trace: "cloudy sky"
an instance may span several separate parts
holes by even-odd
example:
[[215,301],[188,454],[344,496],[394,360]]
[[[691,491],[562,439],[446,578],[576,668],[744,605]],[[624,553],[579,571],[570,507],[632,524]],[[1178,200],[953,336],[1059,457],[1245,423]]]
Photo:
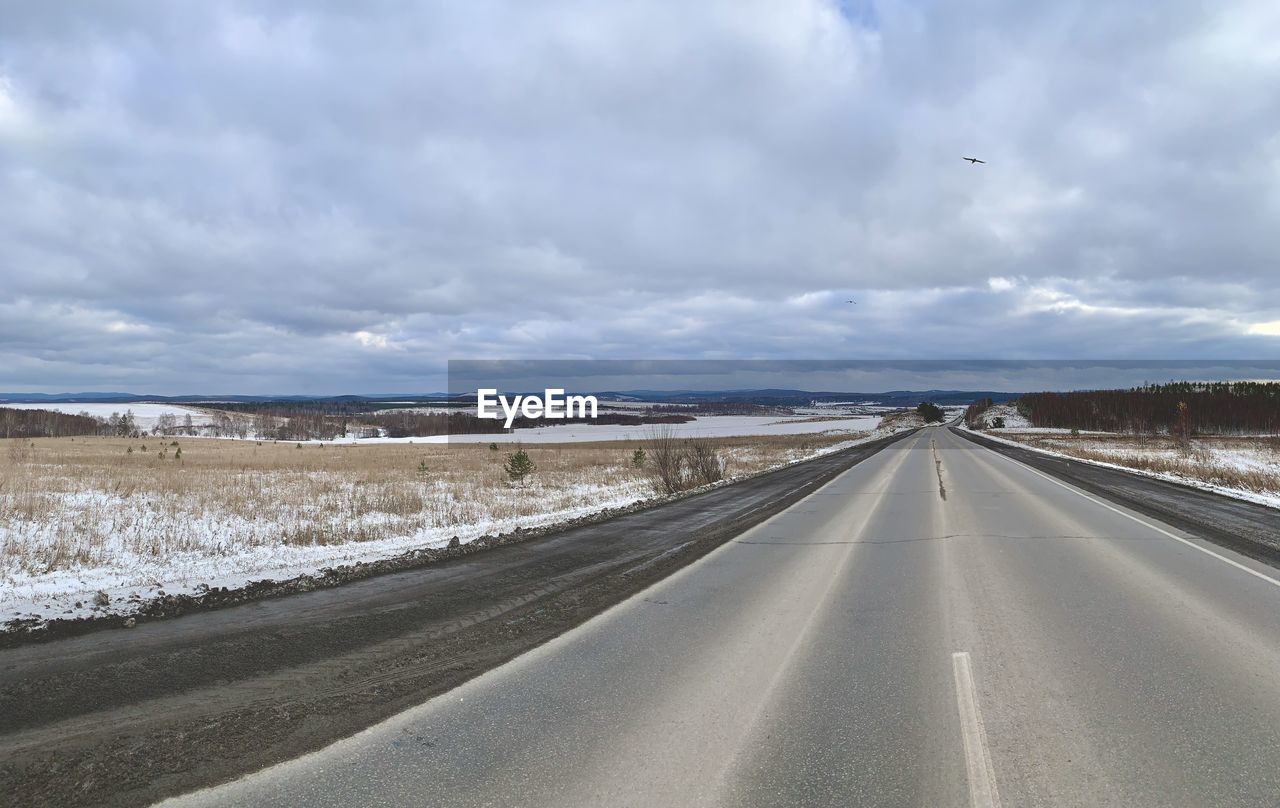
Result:
[[0,391],[343,392],[438,390],[447,358],[1275,358],[1280,356],[1280,8],[1274,0],[1151,3],[798,0],[454,2],[108,2],[67,5],[4,0],[0,39]]

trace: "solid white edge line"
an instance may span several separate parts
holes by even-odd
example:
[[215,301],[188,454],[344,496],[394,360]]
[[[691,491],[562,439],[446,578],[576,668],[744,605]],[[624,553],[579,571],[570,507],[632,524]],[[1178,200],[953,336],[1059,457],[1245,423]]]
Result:
[[1118,508],[1053,477],[1041,472],[1018,460],[993,450],[987,450],[1043,478],[1104,508],[1134,521],[1165,536],[1241,570],[1280,588],[1280,581],[1248,566],[1231,559],[1188,539],[1174,534],[1156,525]]
[[954,652],[952,656],[957,703],[959,710],[969,787],[971,808],[1000,808],[1001,804],[973,678],[968,652]]

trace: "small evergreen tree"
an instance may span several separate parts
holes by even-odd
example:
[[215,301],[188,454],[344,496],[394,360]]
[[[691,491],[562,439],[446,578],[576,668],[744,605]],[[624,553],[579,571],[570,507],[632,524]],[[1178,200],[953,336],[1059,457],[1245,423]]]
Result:
[[646,459],[646,455],[643,448],[637,448],[633,453],[631,461],[632,468],[641,469],[645,466]]
[[509,455],[504,466],[505,471],[513,482],[523,485],[526,478],[536,472],[536,466],[527,453],[523,448],[518,448],[516,452]]
[[429,471],[428,466],[425,460],[421,460],[417,468],[417,476],[420,478],[425,478],[428,474]]

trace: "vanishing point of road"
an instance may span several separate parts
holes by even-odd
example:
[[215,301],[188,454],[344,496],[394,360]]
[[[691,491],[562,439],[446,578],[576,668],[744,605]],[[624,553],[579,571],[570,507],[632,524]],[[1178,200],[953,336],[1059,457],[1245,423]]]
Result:
[[941,428],[927,428],[859,463],[801,501],[664,580],[571,631],[439,697],[315,753],[219,787],[174,800],[173,805],[656,806],[1274,806],[1280,804],[1280,582],[1277,570],[1090,495]]

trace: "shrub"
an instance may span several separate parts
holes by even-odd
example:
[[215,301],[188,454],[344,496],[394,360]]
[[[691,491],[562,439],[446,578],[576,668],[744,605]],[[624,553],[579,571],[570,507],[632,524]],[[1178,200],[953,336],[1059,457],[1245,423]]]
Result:
[[724,463],[713,444],[704,438],[686,440],[684,448],[685,463],[689,478],[686,483],[686,487],[716,483],[724,478]]
[[683,481],[682,468],[684,460],[678,441],[673,430],[668,426],[654,428],[649,437],[649,473],[655,492],[661,495],[671,495],[683,489]]
[[[655,492],[661,495],[669,495],[698,486],[718,482],[724,478],[725,464],[713,442],[706,438],[691,438],[680,441],[672,429],[664,426],[656,429],[649,437],[650,451],[643,455]],[[633,466],[637,456],[633,454]]]
[[991,428],[997,429],[1001,429],[1005,428],[1005,420],[1001,417],[994,417],[991,422]]
[[631,464],[633,468],[640,469],[644,467],[646,462],[646,455],[643,448],[638,448],[632,453]]

